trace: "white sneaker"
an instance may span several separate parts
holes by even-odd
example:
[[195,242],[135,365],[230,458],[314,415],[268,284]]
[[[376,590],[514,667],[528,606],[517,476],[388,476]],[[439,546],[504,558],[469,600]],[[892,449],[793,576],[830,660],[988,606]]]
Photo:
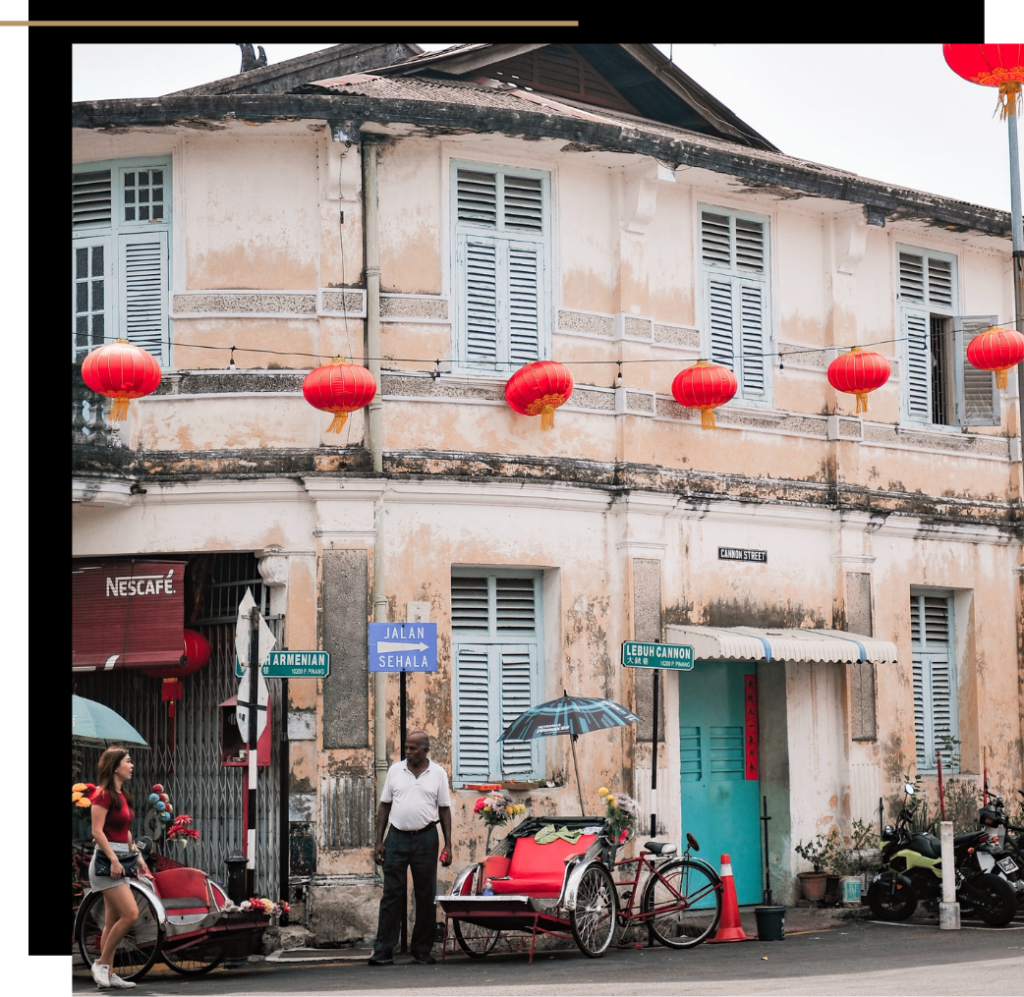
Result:
[[109,988],[111,985],[109,966],[100,964],[97,962],[92,965],[91,969],[94,980],[99,988]]
[[129,989],[138,986],[135,982],[126,981],[115,974],[111,972],[110,977],[110,986],[116,988]]

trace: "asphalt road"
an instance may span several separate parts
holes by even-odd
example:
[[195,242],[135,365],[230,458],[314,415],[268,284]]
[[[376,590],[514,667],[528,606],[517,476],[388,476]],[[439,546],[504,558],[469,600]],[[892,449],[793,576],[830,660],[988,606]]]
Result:
[[[661,947],[611,950],[601,959],[591,961],[575,950],[539,954],[531,967],[525,955],[495,952],[483,960],[471,961],[461,955],[429,967],[399,960],[392,968],[349,963],[307,965],[263,964],[240,970],[216,970],[208,976],[187,980],[162,968],[147,976],[133,991],[135,997],[163,994],[235,997],[270,994],[307,995],[418,995],[577,995],[747,995],[864,994],[909,997],[916,994],[1024,996],[1024,925],[1019,920],[1005,929],[965,928],[958,932],[941,932],[931,926],[853,922],[834,929],[788,936],[784,942],[751,942],[699,947],[690,951],[673,951]],[[96,992],[90,976],[76,971],[73,992]]]

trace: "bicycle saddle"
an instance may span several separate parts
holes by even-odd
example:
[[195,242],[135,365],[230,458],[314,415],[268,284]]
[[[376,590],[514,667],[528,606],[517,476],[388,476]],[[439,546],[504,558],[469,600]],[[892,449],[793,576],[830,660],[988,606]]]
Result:
[[644,850],[652,853],[656,855],[667,855],[676,852],[676,844],[667,842],[659,842],[651,840],[644,843]]

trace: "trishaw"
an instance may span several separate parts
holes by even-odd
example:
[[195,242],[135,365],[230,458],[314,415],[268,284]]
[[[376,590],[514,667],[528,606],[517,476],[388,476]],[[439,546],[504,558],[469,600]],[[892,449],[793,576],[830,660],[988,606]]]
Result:
[[[529,817],[512,829],[488,858],[460,872],[450,893],[436,898],[446,916],[442,960],[449,950],[449,939],[471,958],[481,958],[493,950],[504,931],[529,934],[531,964],[538,933],[573,940],[588,957],[602,957],[614,940],[617,929],[636,922],[647,926],[650,944],[655,940],[673,948],[690,948],[710,938],[718,926],[722,902],[722,885],[717,872],[707,863],[690,855],[700,848],[693,836],[687,833],[687,851],[679,858],[673,843],[647,841],[636,857],[616,861],[617,850],[632,838],[631,832],[615,840],[601,817]],[[548,826],[582,832],[574,843],[560,838],[541,845],[534,838]]]
[[[145,856],[153,872],[153,882],[141,877],[128,880],[139,910],[138,920],[119,945],[111,970],[127,981],[139,981],[160,960],[177,973],[187,976],[203,975],[220,965],[230,951],[253,953],[271,919],[269,915],[257,910],[241,910],[229,900],[223,888],[205,873],[151,853]],[[84,848],[76,851],[75,859],[79,874],[80,901],[74,921],[74,939],[86,964],[90,968],[100,953],[100,941],[106,919],[102,894],[91,892],[88,887],[88,856]]]

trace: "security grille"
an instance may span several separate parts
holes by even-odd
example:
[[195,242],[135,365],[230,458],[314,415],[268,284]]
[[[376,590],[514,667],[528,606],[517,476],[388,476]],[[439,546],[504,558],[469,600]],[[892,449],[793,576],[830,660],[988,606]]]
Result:
[[[241,852],[245,829],[242,822],[242,799],[247,768],[221,766],[220,704],[236,694],[239,681],[234,670],[234,632],[238,605],[248,586],[265,614],[267,597],[252,554],[216,554],[210,583],[206,589],[199,618],[191,627],[204,635],[212,645],[209,665],[183,679],[183,699],[178,702],[175,723],[176,750],[170,752],[168,705],[160,700],[161,681],[132,668],[88,675],[78,679],[78,694],[109,706],[131,723],[152,747],[131,751],[135,769],[129,788],[137,815],[132,834],[153,836],[157,851],[179,862],[205,870],[217,881],[227,881],[226,857]],[[279,895],[280,735],[281,699],[280,680],[268,679],[272,718],[270,766],[260,768],[257,796],[257,859],[255,888],[258,894],[276,899]],[[190,813],[202,838],[186,848],[168,843],[149,828],[147,797],[154,782],[164,784],[175,813]],[[94,782],[101,748],[87,748],[81,752],[81,769],[73,777]],[[282,620],[270,618],[268,624],[279,633]]]

